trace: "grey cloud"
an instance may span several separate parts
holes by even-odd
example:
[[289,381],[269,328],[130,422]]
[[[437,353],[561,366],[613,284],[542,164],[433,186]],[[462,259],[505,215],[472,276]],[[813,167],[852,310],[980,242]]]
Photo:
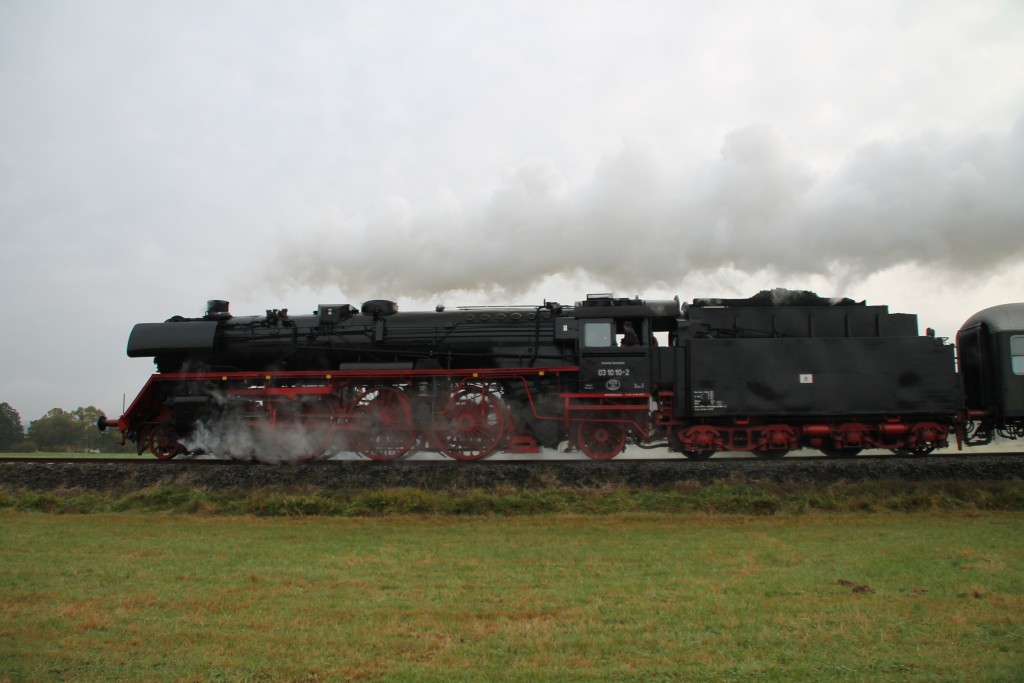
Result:
[[542,278],[572,270],[625,291],[678,283],[686,274],[730,268],[749,273],[764,271],[826,275],[841,279],[863,277],[900,264],[930,265],[970,272],[1018,258],[1024,249],[1018,235],[1024,220],[1024,122],[1003,137],[935,134],[871,143],[855,151],[830,174],[798,160],[779,131],[767,124],[753,124],[727,134],[719,158],[684,171],[649,146],[634,143],[602,161],[588,179],[574,186],[547,160],[534,160],[507,174],[485,201],[461,201],[449,195],[435,206],[419,207],[396,197],[366,222],[316,226],[313,239],[299,237],[275,248],[274,276],[309,287],[338,287],[354,298],[374,296],[421,298],[468,290],[507,296],[525,291]]

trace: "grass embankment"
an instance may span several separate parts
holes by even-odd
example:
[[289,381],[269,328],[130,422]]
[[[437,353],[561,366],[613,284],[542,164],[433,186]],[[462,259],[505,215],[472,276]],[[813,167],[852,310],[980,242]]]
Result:
[[600,488],[520,488],[501,486],[496,488],[435,491],[410,488],[350,490],[266,488],[217,490],[171,485],[121,492],[72,489],[38,492],[0,486],[0,509],[76,514],[122,512],[162,512],[217,515],[300,516],[472,515],[490,514],[505,515],[562,513],[595,514],[644,513],[705,513],[757,515],[800,514],[817,511],[833,512],[1024,511],[1024,486],[1020,480],[976,482],[942,481],[907,482],[899,481],[867,481],[820,485],[809,483],[718,483],[705,485],[694,482],[683,482],[660,488],[633,488],[623,485],[610,485]]
[[624,680],[915,681],[1018,680],[1024,668],[1024,517],[1021,513],[881,514],[818,514],[766,517],[655,515],[283,519],[130,514],[54,515],[0,511],[0,681],[72,680]]

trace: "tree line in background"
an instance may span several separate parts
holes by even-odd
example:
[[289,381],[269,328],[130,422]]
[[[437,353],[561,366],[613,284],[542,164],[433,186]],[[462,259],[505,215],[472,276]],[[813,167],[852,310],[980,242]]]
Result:
[[104,413],[94,406],[80,407],[70,412],[57,408],[50,409],[41,419],[30,422],[26,431],[16,409],[5,402],[0,404],[0,452],[121,452],[132,448],[118,445],[118,438],[115,429],[100,433],[97,427],[97,420]]

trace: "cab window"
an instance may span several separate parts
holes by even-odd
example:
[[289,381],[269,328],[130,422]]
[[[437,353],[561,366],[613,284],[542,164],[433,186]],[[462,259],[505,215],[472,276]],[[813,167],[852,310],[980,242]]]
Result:
[[1016,375],[1024,375],[1024,335],[1016,335],[1010,337],[1011,366],[1012,372]]
[[613,327],[611,322],[603,321],[601,322],[586,322],[583,326],[583,343],[585,347],[611,347],[613,342]]

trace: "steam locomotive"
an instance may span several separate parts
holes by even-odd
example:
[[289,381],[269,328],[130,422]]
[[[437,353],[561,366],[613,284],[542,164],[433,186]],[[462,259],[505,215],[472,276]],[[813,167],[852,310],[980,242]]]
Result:
[[317,458],[348,449],[372,460],[395,460],[418,450],[435,451],[457,460],[477,460],[497,452],[538,453],[542,447],[576,449],[596,460],[612,459],[628,445],[663,449],[696,460],[725,451],[748,452],[762,458],[778,458],[801,448],[817,449],[832,457],[851,457],[868,448],[922,455],[947,446],[953,437],[959,446],[988,443],[995,437],[1024,438],[1024,303],[1001,305],[975,314],[958,333],[956,348],[930,331],[920,335],[916,315],[889,312],[888,307],[775,289],[746,299],[643,300],[596,293],[570,307],[547,301],[543,305],[403,312],[390,300],[367,301],[360,307],[322,304],[312,314],[292,315],[285,309],[254,316],[234,317],[226,301],[209,301],[204,316],[135,325],[127,344],[128,357],[153,357],[157,370],[121,418],[99,420],[99,429],[117,428],[122,438],[163,459],[202,451],[235,458],[256,458],[256,449],[269,448],[300,458]]

